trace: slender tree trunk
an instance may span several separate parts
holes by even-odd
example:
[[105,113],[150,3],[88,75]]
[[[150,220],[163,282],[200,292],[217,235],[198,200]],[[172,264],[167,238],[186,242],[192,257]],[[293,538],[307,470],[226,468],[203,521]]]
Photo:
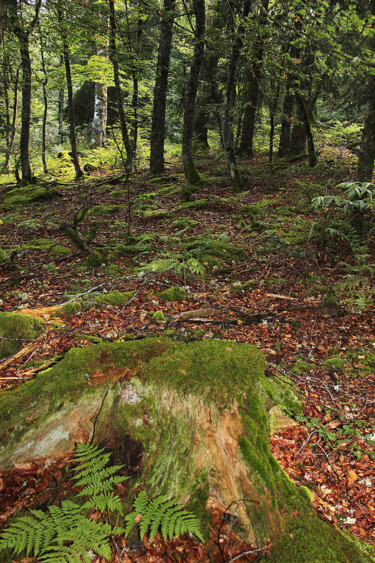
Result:
[[305,103],[302,97],[299,93],[296,93],[296,100],[298,109],[302,119],[305,130],[307,141],[309,164],[310,167],[314,167],[316,165],[317,159],[314,143],[313,137],[310,125],[308,114],[305,105]]
[[116,41],[116,24],[115,15],[114,0],[109,0],[110,16],[110,33],[109,56],[113,66],[114,78],[117,102],[117,107],[119,116],[122,138],[123,144],[125,148],[127,157],[126,162],[126,169],[131,170],[133,166],[134,155],[129,136],[125,116],[123,104],[123,97],[120,80],[119,73],[118,59]]
[[17,0],[8,0],[8,8],[10,16],[10,21],[20,46],[22,77],[22,102],[21,123],[20,146],[20,152],[22,175],[22,180],[26,183],[31,183],[32,177],[29,155],[30,131],[31,105],[31,89],[32,85],[30,53],[29,48],[29,37],[37,21],[41,4],[41,0],[37,0],[34,7],[34,17],[27,27],[24,27],[21,16],[18,15],[18,9]]
[[22,73],[22,101],[21,124],[20,147],[20,152],[22,176],[22,180],[27,183],[30,183],[32,179],[32,174],[30,165],[29,154],[30,130],[31,102],[31,65],[29,49],[28,35],[21,33],[18,36],[20,44],[21,63]]
[[280,91],[280,82],[278,82],[275,95],[270,109],[270,125],[269,148],[269,162],[272,163],[273,159],[274,134],[275,124],[275,117],[277,109]]
[[73,90],[69,55],[68,46],[65,39],[63,41],[63,52],[65,68],[68,99],[68,107],[69,129],[70,133],[71,155],[76,175],[76,180],[83,176],[83,172],[81,169],[78,156],[76,135],[75,128],[74,103],[73,98]]
[[375,156],[375,97],[370,101],[368,112],[366,117],[362,134],[361,145],[357,163],[356,176],[356,180],[360,182],[372,182]]
[[[262,36],[258,33],[257,42],[257,46],[254,55],[254,61],[251,65],[249,76],[249,82],[246,101],[245,102],[246,105],[242,125],[241,139],[238,150],[238,154],[246,154],[253,157],[253,141],[254,135],[260,82],[262,74],[264,50]],[[268,0],[262,0],[262,12],[259,17],[259,24],[261,29],[267,23],[268,5]]]
[[[107,112],[107,82],[96,82],[95,85],[94,111],[91,134],[91,142],[94,146],[99,147],[105,146],[106,142]],[[108,60],[108,50],[106,45],[97,47],[97,53],[98,57],[104,56]]]
[[292,82],[292,78],[288,77],[286,85],[286,90],[283,107],[280,138],[279,141],[278,153],[278,157],[281,158],[287,155],[290,147],[291,125],[291,120],[293,111],[294,101],[294,96],[289,92]]
[[244,19],[248,16],[251,4],[251,0],[244,0],[241,13],[241,22],[234,36],[226,84],[226,89],[222,125],[222,136],[225,158],[229,169],[233,187],[239,190],[242,186],[242,180],[239,173],[236,161],[233,139],[233,112],[235,100],[236,82],[236,74],[238,62],[241,50],[243,44],[242,35],[244,31]]
[[195,166],[193,155],[192,143],[194,123],[195,107],[199,79],[199,75],[204,53],[205,17],[205,4],[204,0],[194,0],[193,5],[196,25],[195,34],[195,41],[193,59],[190,72],[184,104],[185,109],[184,114],[182,143],[182,158],[185,177],[188,184],[193,184],[198,182],[200,178]]
[[172,43],[175,0],[164,0],[158,55],[155,84],[154,89],[151,136],[150,173],[154,175],[162,174],[165,172],[164,153],[165,127],[166,100],[171,49]]
[[64,86],[62,86],[59,91],[58,110],[58,136],[60,144],[63,144],[64,140],[63,127],[63,110],[64,106],[65,90]]
[[46,129],[48,109],[48,103],[47,90],[46,88],[48,83],[48,79],[45,62],[43,44],[42,36],[40,34],[41,52],[42,68],[44,76],[44,80],[42,84],[43,92],[44,111],[43,113],[42,136],[42,161],[43,165],[44,173],[48,173],[48,170],[46,162]]

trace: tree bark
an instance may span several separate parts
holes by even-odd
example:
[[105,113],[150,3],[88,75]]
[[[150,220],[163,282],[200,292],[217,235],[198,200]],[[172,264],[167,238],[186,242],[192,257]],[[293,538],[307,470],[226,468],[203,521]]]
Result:
[[241,20],[237,30],[232,29],[234,35],[226,84],[226,88],[222,124],[222,138],[225,157],[227,165],[229,169],[232,183],[234,189],[241,189],[242,185],[242,180],[237,165],[234,148],[233,135],[233,110],[235,101],[236,83],[236,74],[238,62],[243,42],[242,36],[244,31],[244,20],[248,16],[251,4],[251,0],[244,0],[241,12]]
[[[75,128],[74,103],[73,98],[73,90],[71,72],[69,50],[66,38],[63,31],[63,55],[65,68],[67,92],[68,96],[68,107],[69,129],[70,133],[71,155],[76,175],[76,180],[83,176],[83,172],[80,167],[77,148],[77,144]],[[61,24],[62,22],[62,13],[59,7],[59,18]]]
[[23,24],[22,18],[18,14],[18,5],[17,0],[9,0],[8,5],[12,30],[18,40],[20,48],[22,76],[22,102],[21,123],[20,146],[20,152],[22,175],[22,180],[26,183],[31,183],[32,177],[29,155],[30,133],[31,103],[31,88],[32,84],[31,69],[31,63],[29,47],[29,37],[38,19],[39,12],[41,5],[41,0],[37,0],[34,7],[34,17],[26,28]]
[[155,84],[154,89],[151,136],[150,173],[153,175],[159,175],[165,173],[164,152],[165,130],[166,98],[167,94],[170,56],[172,43],[175,0],[164,0],[162,21],[161,26]]
[[290,147],[291,125],[291,120],[293,111],[294,101],[294,97],[289,91],[291,87],[292,83],[292,79],[289,75],[286,84],[286,90],[284,100],[282,116],[280,139],[279,138],[278,157],[280,158],[285,157],[288,153]]
[[317,160],[313,137],[312,133],[309,119],[304,100],[300,94],[296,92],[296,100],[298,109],[302,119],[304,127],[307,140],[308,153],[309,161],[309,166],[313,168],[316,164]]
[[362,134],[360,152],[358,158],[356,173],[356,180],[360,182],[372,182],[375,156],[375,97],[370,102]]
[[110,33],[109,56],[113,66],[114,78],[117,102],[117,107],[119,116],[122,138],[127,157],[126,160],[126,168],[130,171],[133,167],[134,155],[129,136],[125,116],[123,104],[123,97],[120,80],[119,73],[118,58],[116,40],[116,24],[115,15],[114,0],[109,0],[110,16]]
[[46,69],[44,53],[43,42],[41,32],[39,28],[40,34],[41,60],[42,60],[42,70],[44,75],[44,79],[42,84],[43,92],[44,111],[43,112],[42,135],[42,161],[43,165],[44,173],[48,173],[48,170],[46,160],[46,129],[48,109],[48,102],[47,91],[48,77]]
[[[261,30],[257,38],[257,46],[254,55],[254,61],[251,65],[248,84],[247,97],[245,102],[246,106],[243,118],[241,138],[238,150],[238,154],[245,154],[249,156],[253,156],[253,142],[254,134],[260,82],[262,74],[263,62],[263,56],[264,50]],[[259,18],[260,31],[266,23],[268,8],[268,0],[262,0],[262,11]]]
[[198,87],[199,75],[204,53],[205,17],[205,4],[204,0],[194,0],[193,5],[196,25],[194,51],[184,104],[185,107],[184,114],[182,144],[182,158],[185,177],[188,184],[194,184],[198,182],[200,178],[194,162],[192,144],[196,98]]
[[[95,82],[94,107],[94,111],[91,134],[91,142],[94,146],[99,147],[105,146],[106,142],[107,112],[107,82]],[[106,47],[97,47],[97,55],[108,58],[108,53]]]

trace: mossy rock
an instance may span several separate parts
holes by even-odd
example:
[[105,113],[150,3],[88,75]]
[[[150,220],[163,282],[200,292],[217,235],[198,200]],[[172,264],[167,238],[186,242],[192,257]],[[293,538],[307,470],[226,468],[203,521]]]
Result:
[[[138,474],[128,485],[133,492],[141,483],[151,497],[163,493],[187,503],[198,512],[203,530],[207,530],[210,517],[206,503],[234,506],[238,520],[237,532],[253,545],[264,546],[264,538],[269,538],[277,550],[277,557],[270,561],[334,561],[331,556],[335,552],[338,561],[364,561],[359,548],[335,529],[317,518],[303,489],[295,486],[287,477],[270,453],[268,410],[282,397],[290,404],[297,403],[289,389],[278,381],[264,376],[265,358],[261,351],[248,344],[217,340],[185,343],[166,338],[148,338],[141,341],[105,343],[70,350],[60,362],[15,390],[5,392],[0,398],[0,467],[10,467],[12,463],[59,455],[73,449],[78,436],[94,443],[106,444],[115,435],[119,449],[126,447],[127,453],[142,462]],[[330,543],[319,551],[319,536]],[[296,549],[290,534],[295,534]]]
[[121,292],[115,289],[114,291],[104,294],[95,297],[95,303],[101,306],[105,306],[110,305],[117,307],[121,307],[129,301],[134,295],[136,291],[125,292]]
[[0,359],[10,356],[17,352],[23,345],[25,343],[36,338],[42,329],[42,319],[38,318],[34,318],[23,314],[4,312],[0,312]]
[[4,209],[9,209],[16,206],[21,205],[25,205],[31,202],[38,200],[49,200],[53,198],[53,194],[47,187],[40,186],[29,185],[24,187],[14,189],[8,192],[4,196],[3,201],[3,205]]
[[182,248],[189,252],[189,256],[195,258],[201,262],[207,261],[209,264],[210,258],[220,259],[227,263],[233,261],[240,261],[246,259],[246,252],[241,246],[234,246],[206,235],[201,235],[201,236],[186,238],[185,242],[182,244]]
[[205,209],[209,207],[211,202],[210,202],[209,198],[205,198],[203,199],[192,201],[188,201],[181,204],[180,203],[179,209],[183,210],[188,209],[196,209],[201,210]]

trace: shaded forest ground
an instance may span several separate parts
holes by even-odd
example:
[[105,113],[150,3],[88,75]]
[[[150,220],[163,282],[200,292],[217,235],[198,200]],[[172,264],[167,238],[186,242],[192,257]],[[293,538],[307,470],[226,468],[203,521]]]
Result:
[[[0,361],[0,390],[14,387],[59,360],[69,348],[103,340],[112,341],[168,333],[187,339],[224,338],[258,345],[267,356],[267,374],[285,378],[297,387],[303,403],[303,414],[294,426],[279,430],[271,438],[272,452],[293,480],[308,487],[313,492],[313,503],[322,518],[375,545],[374,467],[375,449],[374,409],[375,347],[374,289],[371,268],[359,268],[349,246],[327,234],[327,216],[312,213],[310,206],[313,197],[335,192],[335,186],[352,178],[356,158],[347,150],[326,149],[317,168],[309,169],[305,161],[268,163],[265,154],[240,163],[249,183],[245,192],[233,193],[222,156],[214,152],[199,155],[197,165],[204,181],[187,204],[180,202],[184,179],[178,159],[169,159],[168,176],[151,179],[142,171],[127,182],[117,171],[98,167],[80,183],[52,181],[45,184],[54,196],[48,201],[35,201],[19,206],[7,203],[7,186],[2,187],[3,205],[0,228],[0,246],[11,260],[0,269],[1,311],[31,310],[43,318],[49,329],[11,358]],[[61,478],[63,463],[47,472],[36,466],[20,467],[12,474],[0,473],[0,524],[17,508],[46,501],[45,483]],[[142,561],[204,560],[205,555],[193,541],[176,540],[172,546],[146,544],[127,560]],[[220,516],[216,517],[211,548],[220,555]],[[368,241],[368,264],[374,264],[374,237]],[[237,545],[231,553],[233,557],[246,547]],[[68,237],[66,224],[76,233]]]

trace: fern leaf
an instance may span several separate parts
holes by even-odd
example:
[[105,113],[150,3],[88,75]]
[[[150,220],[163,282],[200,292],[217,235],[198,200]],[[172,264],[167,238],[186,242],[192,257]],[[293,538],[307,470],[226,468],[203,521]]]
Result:
[[145,490],[143,490],[138,493],[133,503],[134,508],[137,513],[142,514],[144,513],[148,502],[148,499],[147,494]]

